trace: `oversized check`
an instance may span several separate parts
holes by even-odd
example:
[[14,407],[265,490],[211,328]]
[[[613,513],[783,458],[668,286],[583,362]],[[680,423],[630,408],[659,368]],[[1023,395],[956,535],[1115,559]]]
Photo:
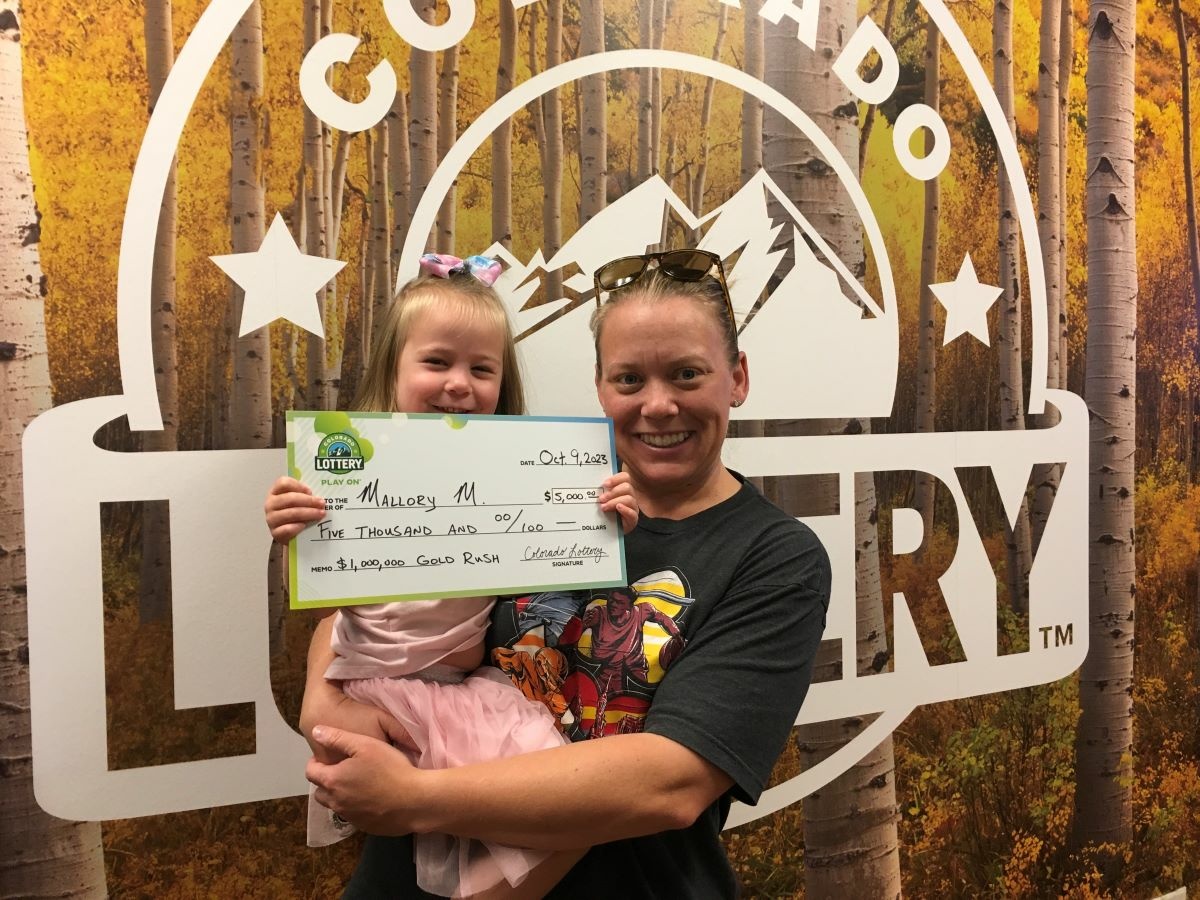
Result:
[[612,426],[609,419],[292,411],[286,415],[289,472],[326,500],[325,519],[308,527],[290,545],[291,608],[297,608],[624,585],[626,577],[622,530],[616,516],[602,513],[597,503],[601,482],[616,471]]

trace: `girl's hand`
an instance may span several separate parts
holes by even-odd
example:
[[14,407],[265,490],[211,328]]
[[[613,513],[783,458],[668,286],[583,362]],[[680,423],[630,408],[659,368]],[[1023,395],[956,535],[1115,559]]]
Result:
[[632,487],[630,475],[624,471],[608,477],[602,484],[603,491],[598,498],[601,510],[605,512],[615,512],[619,515],[624,533],[628,533],[636,527],[639,515],[639,503]]
[[266,523],[273,539],[285,545],[310,524],[323,518],[325,514],[325,503],[323,499],[313,496],[311,488],[299,481],[289,477],[281,477],[273,483],[264,503]]

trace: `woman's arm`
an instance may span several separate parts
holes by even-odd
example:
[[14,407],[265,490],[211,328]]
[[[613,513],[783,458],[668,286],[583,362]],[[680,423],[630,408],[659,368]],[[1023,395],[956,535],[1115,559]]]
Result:
[[335,727],[320,727],[311,738],[342,761],[331,765],[310,761],[306,774],[317,787],[316,798],[363,830],[375,834],[438,832],[546,850],[569,849],[685,827],[733,784],[731,778],[697,754],[668,738],[651,734],[615,735],[512,758],[443,770],[416,770],[400,752],[377,740],[365,739]]

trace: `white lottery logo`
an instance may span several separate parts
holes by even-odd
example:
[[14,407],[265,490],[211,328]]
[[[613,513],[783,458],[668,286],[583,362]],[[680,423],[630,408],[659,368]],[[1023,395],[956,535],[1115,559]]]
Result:
[[[196,97],[251,0],[212,0],[182,49],[149,122],[132,179],[122,237],[118,287],[118,331],[123,393],[51,409],[29,426],[24,445],[34,776],[37,801],[54,815],[70,819],[112,819],[303,794],[306,745],[278,714],[269,683],[265,562],[270,540],[262,524],[260,498],[286,461],[283,450],[119,454],[95,447],[96,429],[125,415],[134,431],[161,428],[150,339],[150,286],[157,217],[170,162]],[[729,824],[738,824],[796,801],[847,769],[899,724],[916,705],[1049,682],[1075,670],[1086,652],[1086,411],[1079,397],[1047,388],[1046,298],[1032,204],[1015,145],[979,63],[942,1],[922,2],[960,63],[996,136],[1001,164],[1015,191],[1028,277],[1033,347],[1029,412],[1052,403],[1063,416],[1054,428],[1023,432],[848,435],[727,440],[727,464],[747,475],[829,474],[838,477],[841,513],[807,519],[830,552],[836,580],[824,639],[841,642],[843,678],[812,686],[798,722],[878,715],[874,723],[832,757],[766,793],[757,808],[735,807]],[[564,286],[582,294],[599,263],[656,244],[664,209],[705,234],[701,246],[725,255],[738,251],[732,301],[741,319],[773,274],[780,281],[741,337],[755,373],[750,399],[736,414],[744,419],[888,417],[896,395],[899,352],[898,304],[883,232],[857,177],[828,140],[795,103],[745,73],[706,58],[662,50],[622,50],[567,61],[518,85],[482,114],[450,149],[422,197],[402,253],[401,271],[411,272],[453,180],[496,127],[548,90],[590,75],[653,66],[714,79],[761,99],[807,136],[837,175],[853,205],[880,276],[877,296],[863,288],[765,172],[702,218],[656,177],[630,191],[570,238],[553,258],[512,259],[500,287],[521,333],[562,309],[567,300],[521,312],[542,271],[579,266]],[[130,500],[168,500],[171,514],[175,700],[179,709],[253,702],[257,722],[254,754],[110,772],[108,768],[99,516],[87,506]],[[960,660],[933,667],[904,595],[884,598],[893,605],[894,671],[855,675],[854,475],[897,470],[928,471],[944,485],[958,520],[958,550],[940,581],[940,598],[964,653]],[[1029,579],[1029,649],[1007,654],[998,649],[996,561],[989,559],[961,484],[963,470],[984,471],[1012,522],[1024,498],[1035,464],[1066,463]],[[535,412],[581,414],[596,408],[586,307],[532,330],[521,343]],[[303,62],[299,84],[306,103],[326,121],[346,131],[367,128],[389,109],[396,79],[388,64],[375,68],[367,97],[352,105],[329,91],[324,70],[354,54],[357,38],[330,34]],[[851,36],[831,69],[860,99],[879,103],[896,88],[895,54],[868,16]],[[954,148],[937,114],[917,103],[894,122],[896,158],[915,180],[937,177]],[[434,50],[459,40],[473,21],[474,3],[456,0],[443,27],[411,22],[404,3],[387,3],[391,25],[413,45]],[[935,287],[961,331],[979,335],[979,316],[989,299],[966,259],[957,280]],[[893,556],[912,553],[926,538],[911,510],[889,508]],[[811,47],[819,6],[768,0],[763,17],[794,20]],[[269,256],[296,278],[325,277],[313,262],[297,269],[290,236],[277,233]],[[909,138],[921,126],[935,133],[935,151],[920,160],[908,152]],[[874,47],[884,63],[871,83],[858,78],[859,61]],[[795,254],[786,260],[771,248],[783,228],[790,229]],[[76,476],[67,483],[54,461],[70,451]],[[804,354],[793,351],[799,333],[806,335]],[[232,278],[242,264],[224,257]],[[837,390],[796,390],[831,383]]]

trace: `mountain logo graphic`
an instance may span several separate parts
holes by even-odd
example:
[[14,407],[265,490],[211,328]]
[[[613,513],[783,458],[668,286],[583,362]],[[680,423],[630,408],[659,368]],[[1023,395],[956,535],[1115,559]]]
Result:
[[364,468],[365,462],[359,443],[352,435],[339,432],[325,436],[320,443],[314,461],[316,471],[336,473],[360,471]]

